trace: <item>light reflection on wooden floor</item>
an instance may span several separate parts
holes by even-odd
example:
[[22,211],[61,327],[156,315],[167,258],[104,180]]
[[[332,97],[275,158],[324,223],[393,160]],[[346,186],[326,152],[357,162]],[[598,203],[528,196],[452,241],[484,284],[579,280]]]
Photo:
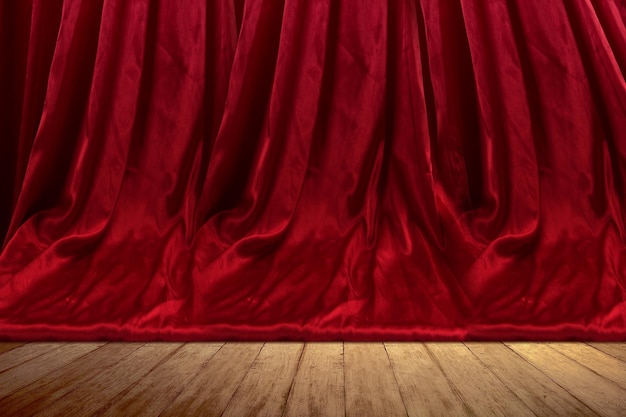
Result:
[[89,416],[94,415],[117,416],[359,416],[561,416],[626,416],[626,344],[576,343],[228,343],[0,343],[0,416]]

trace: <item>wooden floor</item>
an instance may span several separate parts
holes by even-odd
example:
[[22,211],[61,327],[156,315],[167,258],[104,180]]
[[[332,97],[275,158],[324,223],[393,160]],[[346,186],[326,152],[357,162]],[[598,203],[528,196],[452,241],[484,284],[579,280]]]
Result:
[[0,343],[0,415],[5,416],[118,416],[144,415],[149,416],[378,416],[534,416],[626,416],[626,344],[569,343],[338,343],[29,343]]

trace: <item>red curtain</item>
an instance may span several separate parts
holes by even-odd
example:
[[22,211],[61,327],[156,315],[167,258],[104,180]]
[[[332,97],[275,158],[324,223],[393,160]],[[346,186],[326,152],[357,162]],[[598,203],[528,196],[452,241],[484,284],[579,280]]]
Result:
[[626,340],[626,3],[621,0],[187,0],[0,0],[0,234],[4,239],[0,259],[0,339],[74,339],[170,340],[249,339],[363,340],[562,339]]

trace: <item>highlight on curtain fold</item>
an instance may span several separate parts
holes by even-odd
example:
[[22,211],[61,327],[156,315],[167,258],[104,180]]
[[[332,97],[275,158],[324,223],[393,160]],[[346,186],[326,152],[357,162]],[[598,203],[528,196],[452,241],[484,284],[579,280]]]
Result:
[[546,339],[626,340],[626,4],[617,0],[371,0],[186,0],[48,0],[0,1],[0,340],[286,340],[387,340]]

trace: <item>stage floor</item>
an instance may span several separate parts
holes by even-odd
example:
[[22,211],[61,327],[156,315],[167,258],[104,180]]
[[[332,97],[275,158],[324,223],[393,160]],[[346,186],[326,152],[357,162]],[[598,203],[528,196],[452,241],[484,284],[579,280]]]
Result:
[[566,415],[595,416],[626,416],[626,344],[622,343],[320,343],[103,343],[0,343],[0,412],[2,416],[58,415],[235,416],[450,416],[460,415],[543,416]]

